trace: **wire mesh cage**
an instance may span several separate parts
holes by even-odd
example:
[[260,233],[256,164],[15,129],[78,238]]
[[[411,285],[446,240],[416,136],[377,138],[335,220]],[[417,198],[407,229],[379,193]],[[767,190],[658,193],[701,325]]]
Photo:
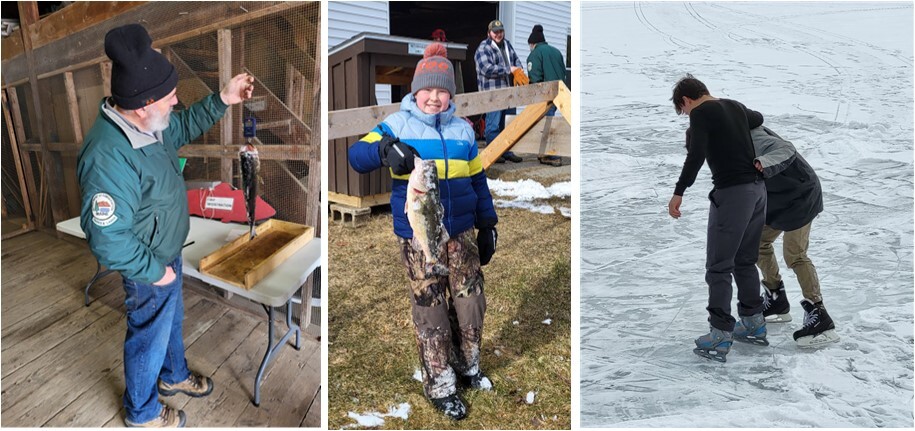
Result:
[[[232,28],[214,31],[162,48],[179,72],[179,101],[189,103],[219,89],[226,78],[246,71],[255,77],[254,98],[243,105],[230,108],[228,131],[215,127],[189,145],[206,146],[216,144],[239,147],[243,144],[242,125],[245,118],[254,117],[257,122],[257,136],[252,141],[261,153],[259,195],[278,212],[275,218],[306,224],[306,195],[309,191],[307,178],[309,173],[307,155],[318,149],[312,143],[312,126],[315,119],[315,57],[317,53],[320,4],[316,3],[299,3],[288,9]],[[240,170],[237,158],[233,158],[230,166],[221,159],[210,157],[189,157],[185,170],[187,180],[231,182],[236,187],[241,187]]]

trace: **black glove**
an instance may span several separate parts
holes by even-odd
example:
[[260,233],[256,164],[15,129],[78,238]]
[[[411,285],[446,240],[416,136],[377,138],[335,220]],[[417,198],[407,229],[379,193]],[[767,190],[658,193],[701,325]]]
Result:
[[480,265],[484,266],[488,264],[496,250],[498,234],[496,228],[494,227],[483,227],[478,230],[477,243],[479,251]]
[[385,134],[379,142],[379,154],[383,165],[391,168],[394,174],[399,175],[405,175],[410,173],[414,168],[414,157],[419,156],[416,149],[398,140],[398,138]]

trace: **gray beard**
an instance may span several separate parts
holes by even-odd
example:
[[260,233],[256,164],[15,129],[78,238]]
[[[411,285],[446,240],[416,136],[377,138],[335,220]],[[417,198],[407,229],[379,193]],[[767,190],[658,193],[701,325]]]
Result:
[[150,132],[152,133],[161,132],[167,129],[169,126],[171,109],[160,117],[156,116],[152,116],[150,120]]

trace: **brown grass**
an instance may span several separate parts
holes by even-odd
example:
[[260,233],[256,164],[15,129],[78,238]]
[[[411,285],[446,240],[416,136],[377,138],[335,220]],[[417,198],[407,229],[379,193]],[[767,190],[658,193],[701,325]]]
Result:
[[[355,424],[347,413],[386,412],[391,407],[407,401],[413,407],[408,420],[387,417],[384,428],[441,429],[569,429],[571,425],[570,315],[571,285],[570,221],[560,215],[543,215],[521,210],[499,209],[499,247],[491,263],[483,268],[486,282],[487,307],[481,365],[496,386],[492,392],[465,391],[462,395],[469,405],[469,415],[464,421],[454,422],[437,412],[424,398],[421,383],[411,378],[419,363],[410,314],[406,275],[393,232],[390,211],[373,215],[367,225],[355,229],[332,225],[329,230],[329,327],[329,429],[337,429]],[[528,391],[537,391],[535,402],[529,406],[523,401]],[[553,319],[551,326],[540,323],[547,318]]]

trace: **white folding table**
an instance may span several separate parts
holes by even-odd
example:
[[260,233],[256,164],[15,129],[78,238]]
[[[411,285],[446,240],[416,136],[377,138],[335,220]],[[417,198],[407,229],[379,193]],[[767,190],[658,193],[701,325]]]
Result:
[[[239,234],[248,232],[247,225],[228,223],[195,217],[190,217],[190,230],[182,254],[184,275],[198,279],[224,290],[259,303],[264,307],[268,317],[268,343],[267,350],[259,368],[255,379],[254,404],[259,407],[260,397],[260,385],[266,368],[279,350],[294,334],[296,350],[300,349],[301,328],[291,320],[292,300],[295,293],[306,281],[309,275],[321,265],[321,247],[319,238],[314,238],[249,290],[200,273],[199,268],[200,260],[234,239]],[[85,239],[78,217],[57,223],[57,231]],[[287,332],[275,342],[274,327],[275,308],[285,305]],[[90,304],[88,290],[94,282],[113,271],[102,271],[99,264],[96,273],[85,289],[86,305]],[[310,298],[302,298],[302,303],[307,307],[310,303]]]

